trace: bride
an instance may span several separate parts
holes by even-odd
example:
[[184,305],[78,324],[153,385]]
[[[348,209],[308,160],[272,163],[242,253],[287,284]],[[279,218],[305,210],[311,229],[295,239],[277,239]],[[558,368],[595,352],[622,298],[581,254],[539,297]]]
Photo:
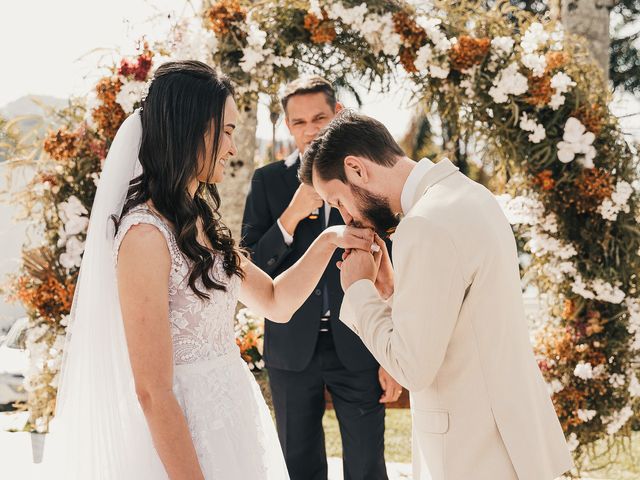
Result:
[[123,123],[109,151],[92,209],[87,241],[72,309],[56,415],[46,450],[44,467],[48,478],[130,480],[185,479],[287,479],[288,474],[268,408],[235,343],[233,321],[238,299],[256,313],[284,323],[312,292],[336,248],[371,250],[373,232],[348,226],[326,229],[297,264],[274,280],[257,268],[237,247],[218,215],[219,198],[215,184],[222,181],[229,159],[237,153],[233,137],[238,115],[231,84],[202,62],[169,62],[158,68],[142,106]]

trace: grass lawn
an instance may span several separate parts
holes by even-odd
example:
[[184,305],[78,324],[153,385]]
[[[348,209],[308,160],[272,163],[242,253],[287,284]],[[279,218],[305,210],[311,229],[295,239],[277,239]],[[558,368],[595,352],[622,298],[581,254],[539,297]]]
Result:
[[[385,456],[386,462],[411,463],[411,422],[410,411],[407,409],[394,409],[386,410]],[[342,448],[338,424],[334,410],[327,410],[324,417],[323,422],[325,432],[325,436],[327,455],[333,457],[342,457]]]

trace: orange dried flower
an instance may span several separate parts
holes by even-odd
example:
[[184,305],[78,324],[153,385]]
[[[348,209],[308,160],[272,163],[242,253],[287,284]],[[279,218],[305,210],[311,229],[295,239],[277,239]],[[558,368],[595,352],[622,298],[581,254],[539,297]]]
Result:
[[613,190],[612,182],[610,173],[601,169],[594,168],[592,169],[582,169],[576,178],[571,182],[565,182],[558,185],[556,189],[559,193],[562,202],[575,208],[578,213],[585,213],[595,211],[605,198],[609,198]]
[[542,76],[537,77],[532,75],[528,75],[529,96],[525,98],[525,102],[537,106],[542,106],[547,105],[550,101],[552,96],[551,77],[546,71]]
[[121,124],[123,123],[126,118],[126,114],[120,105],[113,101],[112,103],[99,106],[93,110],[92,114],[93,118],[97,125],[97,130],[99,135],[106,139],[112,140]]
[[213,31],[219,36],[222,36],[228,34],[233,23],[241,23],[245,21],[247,16],[246,8],[245,10],[237,0],[219,0],[206,12],[206,16],[209,20]]
[[415,65],[416,53],[410,49],[402,47],[399,58],[400,62],[408,73],[415,73],[418,71]]
[[584,125],[587,130],[592,132],[597,135],[600,133],[605,112],[602,106],[594,103],[594,104],[582,106],[570,114],[579,120]]
[[547,191],[552,190],[555,186],[555,181],[552,176],[553,172],[547,169],[540,172],[535,176],[533,181],[535,185],[539,185],[543,191]]
[[546,57],[546,72],[562,67],[567,62],[568,58],[567,54],[563,52],[548,52],[545,57]]
[[111,77],[105,77],[101,79],[95,87],[98,99],[104,103],[108,103],[115,102],[116,96],[120,91],[122,87],[122,81],[116,76]]
[[35,184],[49,182],[50,186],[53,186],[58,184],[58,177],[52,174],[42,173],[41,174],[36,176],[34,180]]
[[34,282],[29,278],[24,276],[19,278],[17,284],[17,290],[15,294],[15,298],[21,301],[26,308],[37,312],[40,317],[52,323],[58,322],[63,316],[68,314],[70,311],[75,289],[75,278],[68,277],[64,283],[50,273],[43,281],[39,282]]
[[410,17],[408,13],[400,10],[393,15],[394,28],[395,32],[399,34],[403,40],[403,45],[411,51],[415,55],[418,49],[426,43],[428,38],[426,32],[414,19]]
[[584,405],[585,405],[589,395],[584,391],[572,386],[566,386],[563,390],[554,394],[552,400],[563,429],[566,433],[570,428],[581,424],[582,420],[577,415],[573,414]]
[[317,44],[330,43],[336,38],[336,32],[335,27],[332,21],[328,19],[328,15],[324,9],[322,11],[323,16],[322,20],[312,13],[308,13],[305,17],[304,24],[305,29],[311,33],[311,41]]
[[101,100],[102,104],[93,110],[92,116],[97,125],[98,134],[105,139],[109,140],[113,139],[118,129],[126,117],[126,114],[122,108],[116,101],[116,97],[122,87],[122,83],[119,77],[106,77],[100,80],[96,87],[97,98]]
[[459,37],[458,42],[451,48],[450,52],[451,68],[460,71],[464,71],[476,65],[480,64],[487,54],[490,46],[490,38],[482,38],[478,39],[465,35]]
[[609,198],[613,191],[613,187],[610,173],[604,170],[594,168],[592,169],[583,169],[579,176],[575,179],[574,184],[577,197],[575,202],[577,211],[581,213],[593,211],[600,205],[605,198]]
[[588,337],[589,336],[600,333],[604,330],[604,328],[601,321],[601,317],[600,312],[596,311],[589,311],[587,315],[588,320],[587,321],[586,333]]
[[64,161],[69,159],[77,155],[79,148],[78,144],[79,140],[79,136],[77,132],[69,132],[65,126],[56,132],[53,132],[45,139],[43,148],[45,152],[55,160]]

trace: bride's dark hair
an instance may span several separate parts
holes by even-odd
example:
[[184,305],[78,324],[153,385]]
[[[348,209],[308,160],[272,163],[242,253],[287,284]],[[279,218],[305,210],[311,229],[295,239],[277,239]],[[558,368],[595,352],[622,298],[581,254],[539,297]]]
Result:
[[[227,275],[243,276],[240,253],[233,240],[229,230],[221,221],[219,213],[220,197],[215,184],[200,183],[196,195],[192,198],[188,191],[189,185],[198,174],[198,158],[205,153],[205,134],[210,128],[213,120],[215,132],[213,143],[213,156],[208,174],[211,179],[217,161],[221,132],[223,132],[225,102],[235,93],[228,78],[218,75],[209,65],[196,61],[167,62],[157,69],[141,111],[142,137],[139,155],[143,173],[131,181],[122,215],[134,207],[151,199],[156,210],[173,225],[175,237],[182,253],[194,262],[189,277],[189,287],[201,298],[209,298],[208,294],[196,288],[196,280],[200,277],[206,289],[226,290],[225,283],[211,276],[215,253],[222,254],[224,258],[223,266]],[[197,230],[196,223],[199,216],[202,220],[203,229],[213,248],[214,252],[197,241]]]

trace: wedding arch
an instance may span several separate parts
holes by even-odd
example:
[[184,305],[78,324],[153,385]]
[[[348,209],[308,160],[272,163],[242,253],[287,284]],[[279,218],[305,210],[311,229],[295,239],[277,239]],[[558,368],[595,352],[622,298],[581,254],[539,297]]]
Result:
[[[472,2],[421,9],[404,1],[300,0],[259,1],[220,0],[207,2],[199,18],[176,23],[169,38],[159,42],[141,42],[136,56],[124,58],[97,83],[93,99],[77,99],[57,114],[65,125],[45,138],[34,178],[15,200],[23,206],[26,216],[41,218],[45,241],[25,246],[24,263],[10,285],[15,297],[25,305],[31,319],[26,339],[32,365],[26,380],[32,429],[45,432],[54,410],[57,377],[74,285],[80,263],[91,204],[103,159],[119,125],[138,104],[155,66],[171,58],[195,58],[217,66],[234,80],[247,131],[255,128],[255,107],[259,94],[271,95],[274,115],[280,86],[303,73],[318,73],[347,89],[352,79],[384,89],[398,76],[410,80],[415,98],[435,109],[453,133],[446,153],[456,159],[456,139],[472,139],[491,174],[491,183],[518,237],[523,259],[523,272],[545,300],[532,335],[538,361],[571,448],[579,460],[594,441],[628,435],[640,411],[640,301],[639,297],[640,239],[638,202],[637,155],[624,139],[614,116],[608,110],[610,94],[599,70],[581,39],[566,35],[560,23],[542,22],[502,1],[488,9]],[[248,361],[259,361],[255,341],[245,317],[241,342]],[[249,137],[249,153],[235,162],[240,181],[246,182],[255,140]]]

